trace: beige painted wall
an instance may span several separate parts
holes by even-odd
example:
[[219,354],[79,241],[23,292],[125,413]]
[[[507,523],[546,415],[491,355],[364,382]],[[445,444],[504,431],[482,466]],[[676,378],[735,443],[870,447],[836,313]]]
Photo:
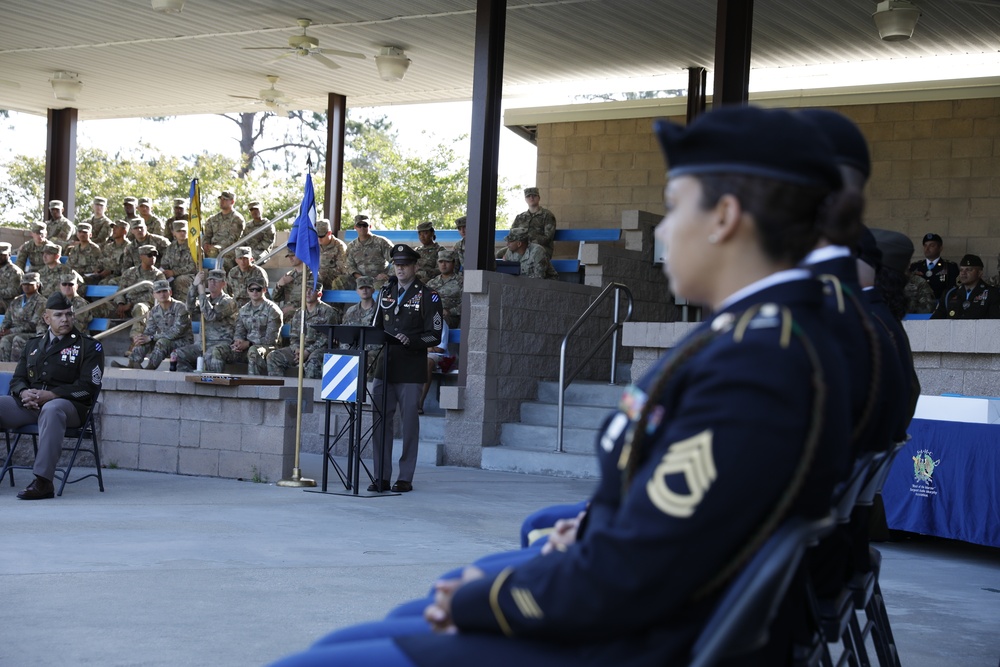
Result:
[[[870,226],[898,230],[912,237],[919,252],[921,236],[933,230],[945,239],[945,256],[956,261],[967,251],[982,255],[990,275],[996,275],[1000,243],[1000,98],[869,104],[833,107],[855,120],[870,143],[874,170],[868,186],[866,220]],[[592,120],[538,124],[537,183],[542,190],[543,206],[552,209],[563,227],[615,227],[623,211],[635,208],[661,214],[664,163],[651,128],[652,118],[613,120]]]

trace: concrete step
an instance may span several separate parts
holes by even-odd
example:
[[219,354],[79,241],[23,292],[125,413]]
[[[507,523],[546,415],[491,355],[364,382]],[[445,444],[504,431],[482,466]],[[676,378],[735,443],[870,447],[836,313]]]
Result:
[[[597,407],[566,405],[564,409],[564,425],[571,425],[575,428],[595,429],[600,428],[610,411],[608,407]],[[533,403],[522,403],[521,410],[521,423],[526,424],[555,427],[558,423],[558,405],[549,403]]]
[[506,446],[483,448],[481,469],[536,474],[558,477],[589,479],[599,478],[597,456],[572,453],[557,453],[553,451],[532,450]]
[[[615,385],[610,385],[605,382],[575,382],[567,388],[564,402],[568,405],[603,407],[610,410],[616,406],[626,385],[622,383]],[[544,381],[539,383],[538,394],[538,402],[558,404],[558,381]]]
[[[556,427],[516,423],[502,425],[500,440],[500,447],[509,447],[517,449],[539,451],[555,451],[557,444]],[[565,428],[563,437],[564,451],[593,456],[595,440],[598,434],[598,429]]]

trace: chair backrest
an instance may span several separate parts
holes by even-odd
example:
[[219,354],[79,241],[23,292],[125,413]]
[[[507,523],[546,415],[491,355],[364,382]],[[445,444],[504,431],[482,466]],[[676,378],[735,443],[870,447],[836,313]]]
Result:
[[689,667],[710,667],[725,657],[744,654],[762,647],[768,640],[770,626],[793,578],[806,549],[832,530],[834,519],[830,516],[816,520],[793,517],[785,521],[762,546],[736,578],[729,584],[692,648]]
[[849,477],[836,486],[833,497],[835,520],[840,523],[847,523],[859,495],[868,479],[876,453],[872,452],[865,452],[855,460]]
[[901,448],[905,445],[905,441],[896,444],[890,451],[879,453],[873,461],[868,477],[856,501],[857,506],[869,506],[873,504],[875,495],[880,492],[891,467],[894,459]]

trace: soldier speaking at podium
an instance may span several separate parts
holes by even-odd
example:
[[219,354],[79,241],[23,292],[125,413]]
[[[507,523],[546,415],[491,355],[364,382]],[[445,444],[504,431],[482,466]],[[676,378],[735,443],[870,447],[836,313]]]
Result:
[[[416,463],[419,434],[418,412],[422,387],[427,375],[427,349],[440,343],[442,328],[442,306],[438,294],[422,283],[416,276],[418,253],[406,244],[396,244],[392,250],[395,278],[386,283],[379,294],[379,308],[373,325],[395,339],[384,348],[387,354],[380,361],[373,388],[375,405],[381,405],[383,393],[386,399],[384,417],[375,430],[373,441],[373,462],[375,481],[367,490],[372,491],[389,491],[392,469],[393,418],[398,405],[401,417],[403,446],[398,479],[390,488],[395,492],[412,491],[412,479]],[[387,363],[383,377],[381,363]]]

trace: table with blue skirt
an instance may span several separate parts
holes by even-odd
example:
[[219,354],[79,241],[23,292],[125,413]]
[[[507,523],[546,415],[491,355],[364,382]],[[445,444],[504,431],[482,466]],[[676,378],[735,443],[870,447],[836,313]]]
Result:
[[893,463],[883,488],[882,494],[888,527],[893,529],[960,540],[981,545],[1000,547],[1000,425],[914,419],[909,429],[911,438],[900,451]]

